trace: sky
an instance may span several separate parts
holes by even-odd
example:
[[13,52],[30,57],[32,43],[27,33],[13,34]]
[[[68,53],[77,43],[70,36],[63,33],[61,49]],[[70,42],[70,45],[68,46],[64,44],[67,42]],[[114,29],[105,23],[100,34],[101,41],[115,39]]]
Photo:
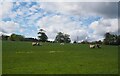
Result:
[[113,34],[119,34],[118,31],[118,29],[120,29],[118,26],[118,3],[116,2],[38,2],[40,1],[32,2],[34,1],[23,2],[18,0],[18,1],[11,2],[7,2],[1,1],[0,4],[0,34],[3,34],[10,35],[13,33],[23,35],[26,37],[30,37],[37,38],[38,34],[37,33],[41,28],[47,31],[44,33],[46,33],[49,39],[47,40],[54,40],[58,32],[62,32],[66,34],[69,34],[72,41],[78,40],[81,41],[87,40],[90,41],[103,40],[104,38],[104,34],[107,32],[109,32]]

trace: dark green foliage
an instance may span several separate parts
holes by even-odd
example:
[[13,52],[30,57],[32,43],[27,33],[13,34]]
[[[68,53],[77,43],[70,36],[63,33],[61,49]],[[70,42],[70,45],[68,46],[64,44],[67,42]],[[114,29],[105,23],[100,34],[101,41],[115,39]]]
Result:
[[59,32],[56,37],[55,40],[57,42],[63,43],[62,42],[66,43],[70,43],[71,42],[70,37],[71,36],[67,34],[63,34],[62,32]]
[[98,44],[100,44],[104,43],[100,40],[95,42]]
[[117,44],[120,45],[120,34],[117,38]]
[[35,42],[39,40],[38,39],[32,38],[24,38],[24,42],[25,41]]
[[119,41],[120,43],[120,35],[118,35],[118,36],[113,34],[107,33],[105,35],[104,44],[109,45],[120,45]]
[[75,43],[77,43],[77,41],[72,42]]
[[38,36],[40,41],[45,42],[46,42],[48,38],[46,34],[44,33],[39,33],[42,35]]
[[83,44],[88,44],[90,43],[86,40],[81,42]]
[[13,34],[7,38],[9,39],[7,40],[16,41],[23,41],[24,40],[24,36],[15,34]]
[[48,38],[47,35],[46,35],[44,30],[43,29],[39,29],[41,30],[37,33],[41,35],[37,37],[40,39],[39,40],[43,42],[46,42]]
[[91,44],[100,44],[104,43],[100,40],[97,41],[89,42]]
[[11,34],[11,36],[4,35],[0,36],[0,39],[3,40],[16,41],[31,41],[29,42],[34,41],[38,41],[38,39],[34,38],[25,38],[24,36],[16,34]]

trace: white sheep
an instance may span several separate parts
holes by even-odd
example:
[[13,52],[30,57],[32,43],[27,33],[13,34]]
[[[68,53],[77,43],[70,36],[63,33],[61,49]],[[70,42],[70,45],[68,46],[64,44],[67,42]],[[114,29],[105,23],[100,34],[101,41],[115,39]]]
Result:
[[36,42],[32,42],[32,46],[35,46],[37,43]]
[[88,47],[92,48],[95,48],[95,45],[91,45]]
[[98,48],[101,48],[100,44],[96,44],[97,49]]
[[38,43],[40,42],[32,42],[32,46],[36,46],[36,45],[38,46],[41,45],[39,46],[43,45]]
[[64,45],[64,43],[60,43],[60,45]]

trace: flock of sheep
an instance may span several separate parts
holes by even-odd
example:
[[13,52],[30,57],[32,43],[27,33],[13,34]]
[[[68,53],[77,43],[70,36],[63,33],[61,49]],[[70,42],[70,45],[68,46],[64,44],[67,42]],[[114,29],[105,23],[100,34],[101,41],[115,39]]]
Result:
[[[89,47],[90,48],[101,48],[101,45],[97,44],[93,45],[94,44],[90,44]],[[32,46],[42,46],[42,44],[38,42],[32,42]],[[60,43],[60,45],[64,45],[64,43]]]
[[97,47],[95,48],[100,48],[102,47],[98,44],[94,44],[96,45],[89,44],[91,45],[88,47],[93,48]]
[[32,42],[32,46],[41,46],[42,44],[38,42]]

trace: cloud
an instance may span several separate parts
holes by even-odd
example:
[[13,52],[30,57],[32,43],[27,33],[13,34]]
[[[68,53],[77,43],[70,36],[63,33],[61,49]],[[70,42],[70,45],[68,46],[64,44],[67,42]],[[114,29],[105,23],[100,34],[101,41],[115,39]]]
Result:
[[42,28],[46,30],[46,34],[47,34],[50,40],[56,39],[55,38],[58,32],[61,32],[69,34],[71,38],[73,41],[76,40],[77,37],[79,37],[79,40],[82,40],[86,38],[87,34],[86,30],[88,30],[84,27],[86,26],[79,25],[81,24],[77,24],[79,23],[75,21],[72,21],[69,17],[61,15],[56,15],[52,16],[48,16],[44,17],[37,22],[37,26],[40,28]]
[[[118,2],[120,0],[24,0],[24,2]],[[23,2],[23,0],[3,0],[5,1],[14,2],[18,1],[19,2]]]
[[90,41],[101,40],[104,38],[104,34],[107,32],[109,32],[114,34],[118,34],[118,20],[116,19],[107,19],[101,18],[100,20],[92,22],[89,26],[82,25],[75,21],[73,21],[68,17],[70,16],[56,15],[54,16],[48,16],[44,17],[37,22],[37,26],[39,26],[39,28],[42,28],[46,30],[46,33],[50,39],[51,40],[55,39],[56,34],[59,32],[61,32],[69,34],[71,39],[73,40],[71,41],[77,40],[81,41],[86,40]]
[[10,12],[13,5],[13,3],[11,2],[0,2],[0,18],[4,17],[4,16]]
[[103,37],[106,32],[109,32],[113,34],[118,34],[118,29],[120,29],[118,26],[118,19],[102,19],[104,18],[100,19],[99,21],[95,21],[92,23],[91,24],[89,27],[92,31],[93,29],[93,35],[96,37],[101,37],[99,36]]
[[[83,2],[83,6],[86,11],[87,9],[88,14],[90,12],[96,15],[99,15],[105,18],[117,18],[118,16],[118,3],[116,2],[93,2],[89,3],[85,3],[85,5]],[[89,7],[90,7],[90,8],[89,9]]]
[[77,15],[81,17],[82,16],[88,16],[90,15],[101,16],[105,18],[116,18],[118,13],[118,3],[116,2],[47,2],[49,3],[45,2],[47,3],[41,3],[41,7],[46,10],[49,11],[50,11],[66,14],[73,15]]
[[8,22],[0,21],[0,32],[9,34],[14,32],[18,30],[19,30],[19,24],[12,21],[6,21]]
[[[49,3],[41,3],[41,9],[42,7],[45,11],[49,11],[57,13],[60,13],[64,16],[58,16],[58,15],[50,17],[45,17],[41,19],[38,23],[41,29],[42,28],[43,28],[48,31],[46,32],[51,39],[54,39],[57,32],[61,32],[60,31],[70,34],[72,40],[76,40],[77,38],[78,37],[80,41],[85,40],[93,41],[98,40],[100,40],[104,38],[105,37],[103,37],[106,32],[110,32],[116,34],[118,33],[118,21],[117,23],[118,8],[117,1],[116,3],[114,2],[108,3],[110,2],[77,2],[79,3],[74,2],[72,3],[68,2],[63,2],[55,3],[57,2],[53,2]],[[77,16],[78,18],[78,19],[83,17],[84,18],[92,16],[95,17],[101,17],[100,21],[99,19],[94,21],[90,24],[88,24],[88,27],[84,25],[84,23],[83,22],[78,20],[79,21],[70,20],[69,16]],[[82,25],[78,23],[83,23],[83,25]]]

